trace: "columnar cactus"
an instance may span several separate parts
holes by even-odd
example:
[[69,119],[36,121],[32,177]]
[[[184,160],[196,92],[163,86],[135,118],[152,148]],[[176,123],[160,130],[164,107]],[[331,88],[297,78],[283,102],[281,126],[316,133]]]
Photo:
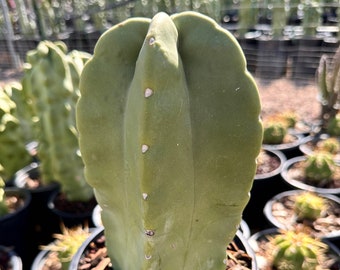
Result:
[[254,81],[246,69],[246,63],[240,47],[232,35],[207,16],[193,12],[184,12],[170,16],[159,12],[152,20],[144,18],[132,18],[115,26],[102,35],[95,47],[94,55],[86,64],[81,76],[80,86],[81,94],[77,107],[77,124],[80,136],[80,147],[86,170],[87,181],[93,186],[97,200],[102,208],[102,217],[109,255],[115,270],[150,269],[196,269],[225,269],[226,247],[233,238],[241,218],[242,212],[249,199],[249,194],[256,169],[256,158],[260,151],[262,139],[262,127],[259,119],[260,105],[258,92]]
[[321,106],[321,113],[320,117],[322,122],[322,127],[324,132],[326,131],[332,133],[337,136],[340,134],[339,121],[336,117],[337,115],[340,102],[340,46],[336,52],[332,59],[326,55],[322,55],[320,59],[319,65],[316,74],[316,82],[318,87],[319,93],[319,98]]
[[76,200],[85,201],[89,200],[93,195],[91,187],[86,183],[83,172],[84,166],[79,153],[78,134],[75,124],[75,106],[79,92],[79,86],[73,84],[78,79],[72,79],[72,75],[80,77],[74,70],[75,66],[72,66],[73,73],[69,65],[70,58],[66,54],[67,49],[64,44],[59,42],[55,43],[48,41],[42,41],[35,50],[28,52],[25,72],[24,85],[25,94],[34,114],[36,114],[37,122],[34,130],[37,134],[38,148],[38,156],[41,162],[40,165],[42,177],[41,178],[45,184],[54,181],[59,182],[68,200],[72,201]]

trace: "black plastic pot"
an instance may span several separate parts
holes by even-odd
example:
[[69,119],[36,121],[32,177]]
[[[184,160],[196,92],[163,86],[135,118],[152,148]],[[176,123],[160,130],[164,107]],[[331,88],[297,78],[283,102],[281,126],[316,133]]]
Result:
[[58,209],[55,204],[55,201],[57,197],[60,193],[61,192],[57,191],[53,193],[49,196],[48,203],[48,208],[51,212],[59,221],[59,223],[63,223],[65,226],[69,228],[81,225],[85,225],[85,224],[90,227],[94,227],[95,226],[92,221],[92,215],[93,209],[95,206],[89,211],[85,212],[77,213],[68,212]]
[[280,161],[280,166],[274,170],[270,172],[262,174],[255,174],[254,180],[252,188],[250,192],[250,199],[243,213],[243,217],[249,226],[251,230],[260,230],[268,227],[268,223],[265,218],[263,214],[263,208],[268,200],[278,193],[291,189],[282,179],[280,174],[282,170],[284,162],[286,161],[286,157],[281,151],[275,150],[264,150],[269,154],[276,157]]
[[[104,234],[104,227],[96,227],[92,232],[90,236],[82,245],[74,256],[70,264],[69,270],[71,270],[78,269],[79,263],[81,259],[82,259],[84,255],[86,250],[90,244],[90,243],[103,236]],[[252,259],[252,265],[251,270],[258,270],[257,266],[254,252],[248,243],[248,241],[240,230],[238,230],[233,240],[237,246],[239,248],[245,251]],[[114,268],[108,268],[112,270]]]
[[[278,220],[273,216],[272,211],[272,207],[275,202],[285,197],[293,195],[300,194],[306,191],[300,190],[291,190],[289,191],[283,192],[276,195],[267,202],[264,208],[264,214],[269,223],[273,226],[280,229],[287,229],[285,230],[293,229],[286,226]],[[340,230],[336,231],[333,231],[330,233],[319,237],[321,238],[329,240],[333,242],[335,242],[339,241],[340,237]],[[336,203],[340,210],[340,198],[336,196],[323,194],[319,194],[319,196]]]
[[5,194],[7,197],[12,196],[16,196],[23,199],[23,204],[21,208],[16,211],[12,213],[7,214],[4,216],[0,217],[0,244],[4,246],[11,247],[15,250],[12,250],[19,255],[23,260],[27,261],[26,250],[27,240],[25,237],[29,227],[28,224],[29,214],[28,210],[31,203],[31,194],[26,190],[14,187],[5,188]]

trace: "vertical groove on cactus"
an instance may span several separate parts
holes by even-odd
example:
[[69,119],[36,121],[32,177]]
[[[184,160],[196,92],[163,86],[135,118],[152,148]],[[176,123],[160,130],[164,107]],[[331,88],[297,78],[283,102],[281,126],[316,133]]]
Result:
[[85,66],[80,80],[81,97],[77,106],[77,124],[80,135],[80,147],[85,165],[86,178],[95,191],[96,197],[103,210],[102,215],[109,255],[116,270],[152,269],[171,269],[192,270],[225,269],[224,261],[228,243],[233,239],[244,208],[249,199],[249,194],[256,168],[255,160],[260,151],[262,140],[262,127],[259,120],[260,102],[255,83],[247,71],[245,59],[235,39],[210,18],[194,12],[184,12],[170,17],[164,13],[157,14],[152,20],[141,18],[128,19],[104,33],[97,43],[93,57]]

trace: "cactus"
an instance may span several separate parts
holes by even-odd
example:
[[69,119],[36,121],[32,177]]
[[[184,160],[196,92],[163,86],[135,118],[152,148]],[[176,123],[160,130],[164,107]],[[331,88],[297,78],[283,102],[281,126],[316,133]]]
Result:
[[80,147],[85,166],[86,179],[94,189],[97,200],[102,209],[102,220],[105,228],[106,244],[114,269],[183,269],[225,269],[226,247],[232,239],[241,220],[241,214],[249,199],[249,194],[256,168],[256,158],[260,151],[262,139],[262,127],[259,119],[260,105],[256,84],[246,69],[245,58],[235,38],[210,18],[199,13],[189,11],[169,16],[164,13],[157,13],[152,20],[145,18],[131,18],[113,27],[102,35],[95,47],[94,55],[86,64],[81,76],[80,86],[81,94],[77,107],[77,124],[80,137]]
[[283,141],[288,131],[288,129],[285,123],[273,121],[269,121],[264,123],[263,142],[265,144],[281,144]]
[[303,19],[302,23],[304,34],[304,36],[309,37],[314,37],[316,34],[316,30],[319,25],[320,27],[321,19],[321,11],[320,4],[318,0],[304,0],[303,3]]
[[273,249],[269,250],[273,255],[273,264],[276,268],[274,269],[287,270],[305,270],[318,269],[322,260],[324,260],[327,249],[327,245],[317,239],[313,238],[306,233],[301,231],[281,231],[280,233],[274,236],[270,239]]
[[316,151],[324,151],[329,153],[333,155],[337,154],[340,150],[340,143],[338,139],[334,137],[329,137],[329,138],[319,141],[316,145]]
[[258,13],[259,13],[256,1],[252,0],[240,0],[239,18],[238,33],[242,38],[252,27],[253,29],[258,22]]
[[335,166],[336,166],[331,154],[324,152],[317,151],[308,156],[307,157],[304,167],[306,178],[307,176],[308,180],[316,183],[323,181],[327,181],[325,182],[331,181],[331,177],[333,176],[335,170]]
[[321,56],[318,68],[316,74],[316,81],[318,88],[319,94],[318,94],[321,106],[321,113],[320,117],[321,122],[321,126],[324,132],[329,132],[334,133],[338,135],[340,134],[340,130],[336,116],[338,112],[340,99],[340,46],[332,58],[331,58],[325,54]]
[[25,138],[24,133],[16,114],[17,110],[15,102],[11,100],[10,96],[0,87],[0,164],[2,168],[0,172],[0,178],[2,178],[6,181],[12,177],[17,171],[27,165],[31,162],[32,158],[26,148],[25,142]]
[[56,252],[58,258],[60,264],[61,262],[61,267],[55,268],[57,269],[68,270],[72,258],[77,251],[85,240],[90,236],[89,228],[87,226],[85,227],[79,226],[71,228],[67,228],[62,223],[61,228],[61,233],[53,234],[53,237],[56,239],[52,243],[46,246],[44,245],[40,246],[40,250],[47,250],[51,252]]
[[324,198],[314,193],[308,192],[301,192],[303,193],[299,194],[295,197],[294,206],[294,210],[299,219],[307,219],[314,220],[321,216],[325,212],[327,208],[327,204]]
[[[74,85],[79,79],[79,75],[75,70],[74,62],[70,68],[71,56],[66,55],[67,48],[64,43],[58,42],[42,41],[35,50],[29,51],[27,55],[27,61],[30,66],[25,69],[24,82],[24,91],[32,108],[31,111],[36,115],[37,119],[34,129],[36,133],[38,144],[38,156],[40,160],[41,178],[44,184],[56,181],[61,184],[62,191],[70,201],[88,201],[93,195],[92,189],[85,181],[83,170],[84,165],[79,153],[78,134],[75,124],[75,110],[76,102],[79,96],[79,85]],[[72,79],[72,75],[77,77]]]
[[278,0],[271,0],[269,4],[273,5],[272,6],[272,30],[272,34],[274,38],[280,38],[283,36],[283,32],[286,25],[287,19],[287,14],[284,1]]

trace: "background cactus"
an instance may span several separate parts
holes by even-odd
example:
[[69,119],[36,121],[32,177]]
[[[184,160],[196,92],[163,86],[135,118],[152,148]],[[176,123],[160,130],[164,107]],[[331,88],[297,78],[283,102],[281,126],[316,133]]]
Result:
[[17,110],[15,102],[11,100],[10,96],[0,87],[0,168],[0,177],[5,181],[9,180],[13,175],[14,177],[15,172],[27,165],[31,162],[32,158],[28,151],[27,151],[25,143],[26,143],[24,133],[16,114]]
[[324,198],[314,193],[308,192],[304,192],[295,196],[294,206],[294,210],[298,217],[298,218],[303,219],[307,219],[314,220],[319,217],[321,217],[327,208],[327,204]]
[[265,122],[264,123],[263,142],[265,144],[280,144],[283,142],[284,138],[288,132],[288,129],[285,123],[272,121],[267,121]]
[[159,12],[152,20],[144,18],[132,18],[115,26],[102,35],[96,45],[94,55],[86,64],[81,76],[80,86],[81,94],[77,107],[77,121],[80,137],[80,147],[86,170],[87,181],[93,186],[97,200],[102,208],[102,220],[105,228],[106,244],[114,269],[191,269],[225,269],[226,247],[233,238],[241,218],[242,212],[249,199],[249,194],[256,169],[255,160],[260,151],[262,139],[262,127],[259,119],[260,105],[258,92],[254,81],[247,71],[244,56],[234,37],[210,18],[195,12],[184,12],[170,16]]
[[321,106],[321,113],[320,117],[322,122],[322,128],[324,132],[326,131],[332,133],[330,134],[339,135],[340,133],[339,122],[336,118],[338,111],[340,99],[340,46],[336,52],[332,59],[326,55],[322,55],[320,59],[319,65],[316,74],[316,82],[318,87],[319,93],[319,98]]
[[321,261],[324,260],[324,255],[327,250],[327,245],[317,239],[313,238],[304,232],[296,231],[282,231],[270,239],[273,249],[269,251],[274,255],[273,261],[273,265],[278,269],[283,270],[304,270],[319,269],[316,267],[320,266]]
[[331,178],[334,173],[335,169],[335,163],[331,154],[324,152],[313,152],[311,155],[307,156],[307,159],[305,165],[305,174],[309,181],[316,182],[327,181],[325,182],[332,181]]
[[[62,191],[70,201],[78,200],[83,201],[89,200],[93,195],[92,189],[87,184],[85,180],[83,171],[84,167],[79,151],[78,138],[78,134],[75,123],[75,105],[79,95],[79,76],[80,72],[77,68],[84,64],[84,59],[80,57],[72,63],[74,56],[67,55],[67,46],[60,42],[41,41],[36,49],[28,52],[25,73],[23,81],[25,95],[31,107],[31,112],[36,115],[36,120],[34,129],[38,145],[38,156],[40,160],[41,178],[45,184],[54,181],[58,181],[61,185]],[[72,75],[78,77],[72,79]]]
[[334,137],[330,137],[323,140],[322,140],[316,144],[316,151],[325,151],[333,155],[336,155],[340,150],[340,143],[338,139]]

